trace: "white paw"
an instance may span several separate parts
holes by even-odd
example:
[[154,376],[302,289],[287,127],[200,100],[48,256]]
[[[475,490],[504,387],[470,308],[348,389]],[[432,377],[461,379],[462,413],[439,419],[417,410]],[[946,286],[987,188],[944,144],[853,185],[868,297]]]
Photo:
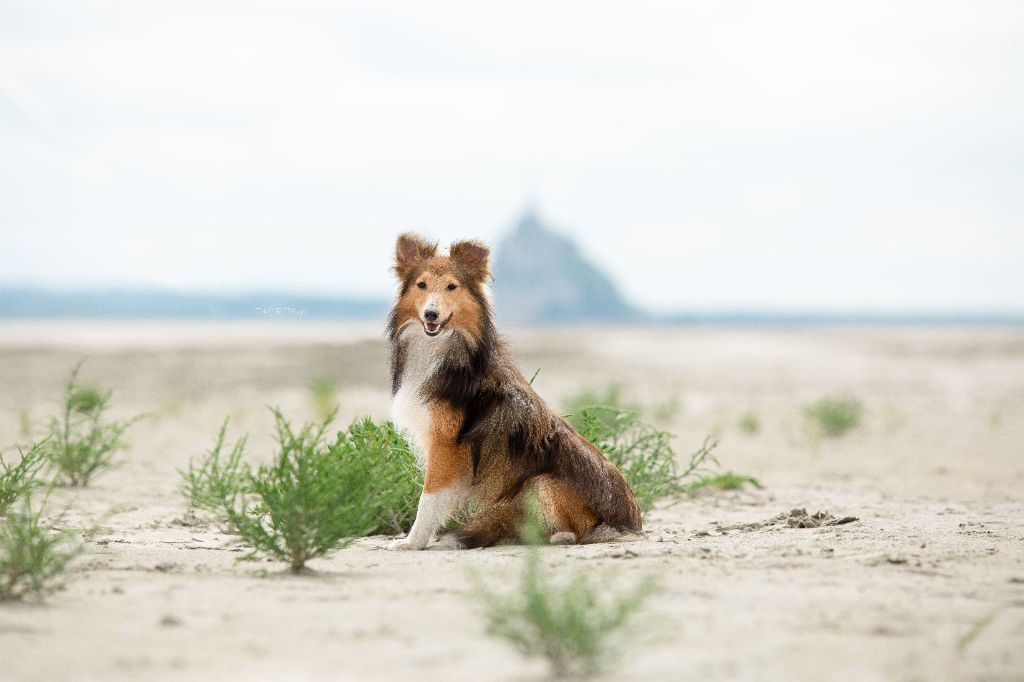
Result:
[[387,548],[388,551],[407,550],[413,550],[414,548],[407,538],[401,538],[403,539],[398,539],[390,543]]

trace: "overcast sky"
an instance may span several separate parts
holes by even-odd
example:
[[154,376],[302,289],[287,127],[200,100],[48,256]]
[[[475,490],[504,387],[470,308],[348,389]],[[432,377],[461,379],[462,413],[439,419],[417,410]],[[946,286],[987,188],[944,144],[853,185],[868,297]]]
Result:
[[531,202],[553,227],[576,237],[589,257],[612,274],[631,301],[655,310],[732,308],[847,310],[1024,311],[1024,2],[763,2],[759,3],[535,2],[61,2],[5,0],[0,4],[0,284],[170,286],[205,291],[281,288],[309,292],[390,296],[390,260],[395,234],[412,229],[446,242],[467,236],[496,240]]

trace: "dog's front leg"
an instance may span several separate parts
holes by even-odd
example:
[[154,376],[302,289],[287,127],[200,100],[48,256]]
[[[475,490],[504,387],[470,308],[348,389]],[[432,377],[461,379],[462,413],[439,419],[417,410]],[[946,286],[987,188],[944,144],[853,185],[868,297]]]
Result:
[[[407,537],[393,542],[387,549],[394,550],[405,549],[418,550],[423,549],[431,542],[438,528],[467,502],[472,474],[472,459],[468,444],[456,444],[457,426],[447,429],[442,427],[453,420],[447,415],[434,414],[432,436],[428,441],[424,487],[419,502],[415,521]],[[444,419],[438,424],[439,416]]]
[[433,539],[438,528],[443,524],[464,504],[468,490],[466,486],[460,485],[455,485],[444,489],[428,492],[426,485],[420,498],[415,521],[407,537],[392,542],[388,550],[420,550],[425,548]]

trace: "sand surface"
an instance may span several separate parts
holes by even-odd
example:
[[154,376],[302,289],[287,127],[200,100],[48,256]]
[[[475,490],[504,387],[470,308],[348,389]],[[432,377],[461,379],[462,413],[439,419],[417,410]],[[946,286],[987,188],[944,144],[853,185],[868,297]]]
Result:
[[[700,495],[660,506],[647,517],[648,539],[628,544],[544,548],[544,562],[555,570],[608,569],[610,590],[657,570],[664,585],[643,618],[640,634],[608,679],[1024,680],[1024,329],[789,329],[525,330],[508,335],[525,374],[543,368],[534,385],[554,405],[584,388],[600,389],[614,383],[676,434],[675,445],[684,458],[709,434],[719,435],[722,468],[758,477],[765,489]],[[0,604],[0,680],[542,680],[546,668],[487,636],[471,595],[470,568],[497,585],[507,583],[521,564],[522,548],[504,547],[467,552],[386,553],[389,537],[370,537],[313,564],[311,575],[292,577],[274,562],[239,563],[240,550],[216,524],[186,525],[177,470],[209,446],[223,417],[231,415],[233,435],[249,432],[253,460],[269,456],[270,403],[297,419],[313,418],[312,379],[328,375],[340,382],[341,424],[363,413],[386,418],[389,398],[385,348],[378,329],[364,325],[121,323],[0,323],[0,445],[26,442],[20,426],[27,418],[38,432],[55,407],[68,370],[85,355],[84,378],[115,386],[115,414],[153,413],[132,430],[125,465],[83,490],[59,490],[50,501],[69,505],[72,523],[103,528],[78,561],[65,589],[38,604]],[[805,425],[804,406],[823,395],[854,395],[866,405],[863,425],[837,440],[818,437]],[[764,522],[795,508],[859,517],[856,522],[811,530]],[[759,417],[761,432],[744,434],[736,423],[746,411]]]

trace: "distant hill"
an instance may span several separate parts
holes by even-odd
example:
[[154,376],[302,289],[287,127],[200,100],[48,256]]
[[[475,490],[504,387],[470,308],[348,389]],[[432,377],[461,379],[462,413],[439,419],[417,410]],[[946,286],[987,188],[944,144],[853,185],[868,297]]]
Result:
[[641,321],[645,316],[624,300],[609,277],[585,259],[573,240],[552,231],[542,224],[534,212],[528,211],[510,233],[497,244],[493,287],[498,322],[518,324],[597,321]]

